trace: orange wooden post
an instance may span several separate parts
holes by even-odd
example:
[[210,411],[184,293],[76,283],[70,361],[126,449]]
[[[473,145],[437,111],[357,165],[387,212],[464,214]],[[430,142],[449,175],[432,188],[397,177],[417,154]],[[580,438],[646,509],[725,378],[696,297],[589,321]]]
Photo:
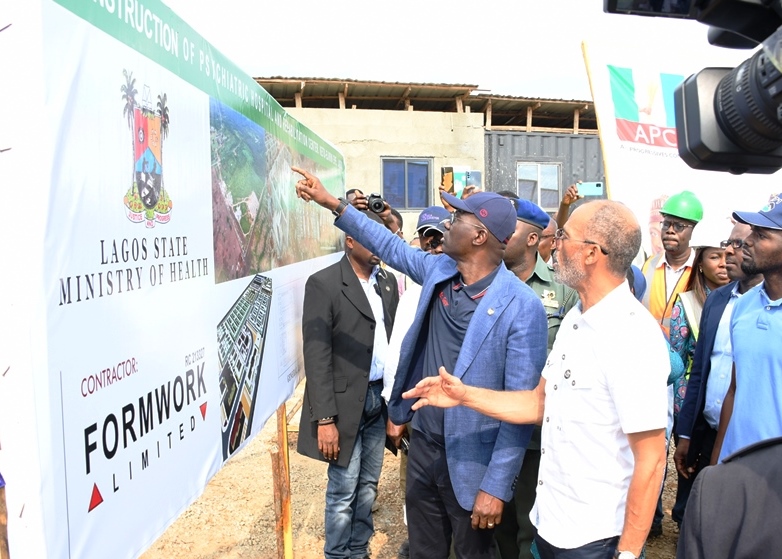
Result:
[[286,406],[284,402],[277,410],[277,445],[271,449],[274,495],[274,505],[276,518],[277,552],[278,559],[293,559],[291,508],[290,467],[288,445]]

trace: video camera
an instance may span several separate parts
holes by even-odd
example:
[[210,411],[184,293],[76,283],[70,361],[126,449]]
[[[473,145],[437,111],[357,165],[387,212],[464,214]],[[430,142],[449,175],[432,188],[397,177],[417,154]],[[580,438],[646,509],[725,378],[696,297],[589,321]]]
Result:
[[604,12],[693,19],[710,26],[707,38],[712,45],[733,48],[761,48],[736,68],[706,68],[686,79],[675,91],[675,115],[679,156],[693,169],[727,171],[734,174],[751,173],[774,173],[782,167],[782,33],[782,0],[604,0]]

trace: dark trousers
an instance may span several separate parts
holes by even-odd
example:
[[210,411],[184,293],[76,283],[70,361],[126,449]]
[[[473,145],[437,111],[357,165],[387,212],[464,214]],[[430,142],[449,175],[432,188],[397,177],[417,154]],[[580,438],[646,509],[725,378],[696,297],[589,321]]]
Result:
[[688,454],[688,462],[695,464],[696,471],[695,472],[696,476],[701,471],[710,464],[711,455],[713,451],[716,440],[717,431],[708,426],[705,426],[696,432],[693,432],[690,445],[690,450]]
[[531,545],[537,532],[529,517],[529,513],[534,505],[541,454],[539,450],[526,449],[521,470],[517,480],[513,499],[504,506],[501,524],[495,528],[495,539],[497,546],[499,559],[532,559]]
[[[687,503],[694,482],[696,477],[704,467],[709,465],[710,459],[716,440],[716,430],[709,427],[705,427],[696,435],[694,432],[690,444],[690,452],[687,458],[688,462],[694,461],[696,470],[688,479],[678,475],[676,500],[672,510],[672,517],[675,522],[680,525],[684,517]],[[675,436],[677,446],[679,438]]]
[[[674,522],[678,525],[680,525],[683,519],[686,506],[691,490],[694,479],[691,475],[689,479],[682,476],[677,472],[677,488],[675,502],[672,508],[671,516]],[[673,438],[676,446],[679,444],[679,436],[674,432]]]
[[452,539],[457,559],[491,559],[493,529],[473,529],[471,525],[471,510],[462,509],[456,498],[448,471],[444,447],[431,442],[419,431],[413,430],[411,434],[407,470],[406,506],[411,559],[448,559]]
[[535,541],[541,559],[613,559],[617,544],[619,540],[619,536],[598,540],[573,549],[564,549],[553,546],[537,535]]

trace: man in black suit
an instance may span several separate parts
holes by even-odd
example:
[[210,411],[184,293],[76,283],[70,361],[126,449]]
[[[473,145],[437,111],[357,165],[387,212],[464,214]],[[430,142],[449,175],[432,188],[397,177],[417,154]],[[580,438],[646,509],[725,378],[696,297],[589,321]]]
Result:
[[[328,482],[326,495],[324,556],[328,559],[368,557],[368,542],[373,533],[371,508],[377,493],[377,486],[382,464],[386,429],[384,404],[381,395],[385,355],[399,298],[395,277],[379,267],[380,259],[348,235],[345,240],[345,255],[340,261],[312,275],[306,283],[302,324],[306,386],[300,424],[298,451],[303,455],[328,462]],[[363,212],[370,218],[382,223],[375,213]]]
[[676,559],[755,559],[769,557],[778,557],[782,548],[782,532],[779,528],[778,520],[782,514],[782,500],[778,497],[782,491],[782,437],[766,440],[747,447],[724,459],[723,463],[705,469],[694,482],[679,538]]
[[749,276],[742,271],[743,252],[741,248],[744,240],[752,231],[749,225],[736,223],[728,240],[721,243],[726,253],[726,270],[732,282],[712,292],[704,305],[700,325],[700,334],[696,348],[684,402],[678,418],[677,433],[680,438],[674,457],[677,470],[682,476],[688,479],[709,463],[716,436],[722,402],[730,384],[732,364],[732,352],[730,332],[730,322],[734,302],[748,290],[762,281],[762,275]]

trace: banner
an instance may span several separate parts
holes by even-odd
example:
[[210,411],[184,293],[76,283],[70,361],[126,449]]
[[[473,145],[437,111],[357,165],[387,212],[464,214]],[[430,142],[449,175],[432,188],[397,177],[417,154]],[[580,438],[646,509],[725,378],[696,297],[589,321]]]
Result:
[[[139,556],[198,495],[223,463],[242,448],[291,394],[302,376],[300,324],[304,281],[314,271],[336,260],[342,247],[330,213],[296,199],[292,164],[312,171],[335,194],[344,192],[344,159],[335,148],[289,116],[278,103],[158,1],[41,0],[10,27],[7,46],[29,53],[30,81],[12,83],[41,103],[26,107],[30,120],[15,122],[14,155],[2,162],[28,202],[17,207],[42,230],[23,253],[12,247],[2,252],[7,266],[29,277],[3,279],[3,310],[20,319],[17,347],[3,349],[3,364],[13,362],[8,382],[2,382],[0,471],[7,485],[11,558],[131,558]],[[26,318],[14,301],[23,301],[35,318]],[[36,142],[29,142],[26,127],[35,127]],[[25,218],[10,217],[15,227],[25,227]],[[25,427],[9,428],[22,416]],[[20,94],[9,101],[19,110]],[[19,228],[14,237],[27,241]]]
[[[685,78],[707,66],[725,66],[714,60],[694,59],[656,41],[653,48],[635,50],[624,45],[584,44],[583,50],[597,116],[604,159],[609,197],[627,204],[632,209],[642,226],[644,250],[649,254],[662,251],[659,210],[669,196],[685,190],[693,191],[704,205],[704,219],[695,230],[693,241],[704,239],[715,243],[728,238],[731,229],[730,214],[736,210],[759,211],[779,189],[779,178],[772,175],[737,175],[691,169],[678,156],[674,106],[674,90]],[[724,51],[714,47],[715,57],[724,56]]]

